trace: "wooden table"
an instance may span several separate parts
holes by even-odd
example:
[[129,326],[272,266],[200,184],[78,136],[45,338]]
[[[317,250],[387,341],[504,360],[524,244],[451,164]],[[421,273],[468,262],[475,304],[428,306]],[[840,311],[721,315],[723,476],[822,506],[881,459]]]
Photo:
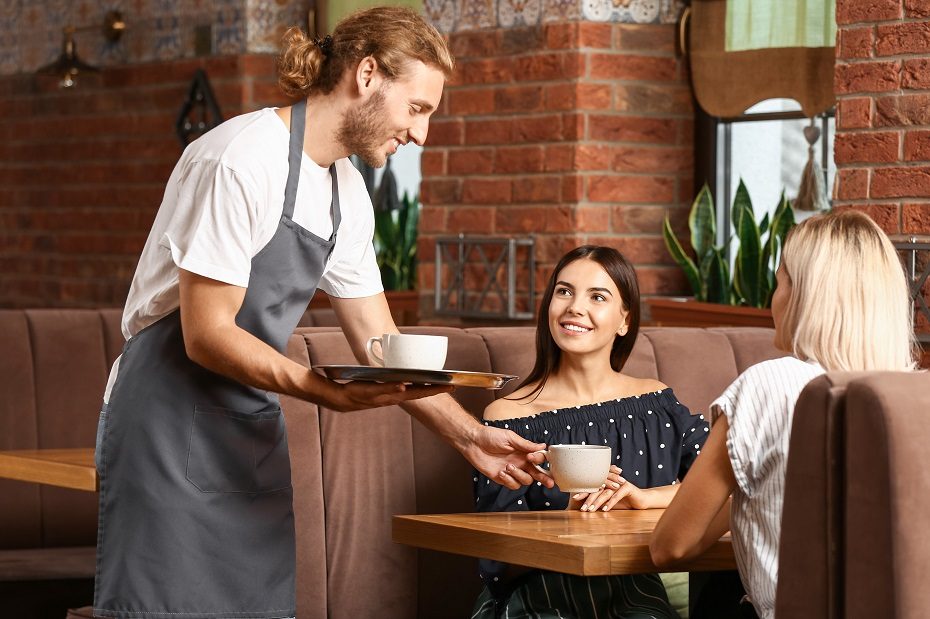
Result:
[[94,448],[76,448],[74,449],[52,449],[0,451],[0,477],[88,491],[97,491],[99,486],[94,461]]
[[[652,563],[648,549],[649,537],[664,510],[616,510],[608,512],[553,511],[394,516],[392,541],[418,547],[503,561],[514,564],[586,576],[617,574],[649,573],[662,571]],[[696,559],[675,566],[674,571],[706,571],[736,569],[729,534]]]

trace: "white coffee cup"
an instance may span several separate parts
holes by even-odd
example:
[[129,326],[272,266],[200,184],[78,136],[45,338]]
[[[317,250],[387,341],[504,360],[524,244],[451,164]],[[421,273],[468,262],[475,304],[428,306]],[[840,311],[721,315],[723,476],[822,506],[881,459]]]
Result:
[[600,489],[605,482],[610,469],[612,449],[608,446],[567,444],[550,445],[549,449],[538,452],[545,455],[550,464],[549,471],[559,489],[563,492],[571,493],[586,492],[594,492]]
[[[373,337],[368,340],[366,348],[370,357],[379,365],[389,368],[438,370],[443,369],[447,354],[448,338],[444,336],[405,334],[384,334],[380,337]],[[376,342],[380,344],[383,356],[377,354],[373,348]]]

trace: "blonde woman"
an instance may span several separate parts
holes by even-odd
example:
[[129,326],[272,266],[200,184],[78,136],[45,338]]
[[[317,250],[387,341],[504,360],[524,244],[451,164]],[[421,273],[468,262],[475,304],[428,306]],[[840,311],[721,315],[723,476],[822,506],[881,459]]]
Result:
[[787,238],[772,304],[776,345],[792,355],[749,367],[710,407],[720,414],[701,453],[655,530],[650,547],[654,562],[661,567],[699,555],[724,533],[731,529],[738,568],[752,606],[760,618],[773,617],[778,569],[777,563],[787,455],[793,410],[799,394],[810,380],[827,371],[910,370],[914,368],[913,324],[907,285],[898,257],[888,238],[869,217],[851,210],[813,217],[797,226]]

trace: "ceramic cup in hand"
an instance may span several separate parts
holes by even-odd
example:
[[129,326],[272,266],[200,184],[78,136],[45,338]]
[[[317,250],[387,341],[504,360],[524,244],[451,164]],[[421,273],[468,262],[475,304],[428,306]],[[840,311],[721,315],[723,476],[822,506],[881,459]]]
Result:
[[[447,353],[448,338],[443,336],[405,334],[385,334],[380,337],[373,337],[369,339],[366,346],[369,355],[378,365],[389,368],[410,369],[441,370],[444,366]],[[375,350],[374,344],[379,343],[382,355],[378,354]]]
[[584,492],[588,493],[598,491],[605,482],[610,469],[611,459],[611,448],[607,446],[567,444],[550,445],[549,449],[538,452],[545,455],[550,464],[549,471],[558,487],[562,492],[573,493]]

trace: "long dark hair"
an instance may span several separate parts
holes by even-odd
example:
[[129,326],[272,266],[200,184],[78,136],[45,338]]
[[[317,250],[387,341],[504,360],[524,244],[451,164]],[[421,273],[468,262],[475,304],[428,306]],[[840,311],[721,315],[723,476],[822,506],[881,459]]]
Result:
[[536,361],[533,369],[518,388],[538,381],[538,385],[527,397],[539,394],[552,372],[558,369],[561,357],[561,349],[556,345],[549,328],[548,309],[551,302],[558,276],[565,267],[578,260],[585,259],[594,261],[604,269],[618,288],[623,303],[628,313],[628,330],[624,336],[616,335],[610,354],[611,369],[619,373],[630,356],[638,334],[640,319],[640,296],[637,277],[633,267],[620,252],[613,248],[605,246],[586,245],[571,250],[562,257],[552,272],[539,307],[536,335]]

